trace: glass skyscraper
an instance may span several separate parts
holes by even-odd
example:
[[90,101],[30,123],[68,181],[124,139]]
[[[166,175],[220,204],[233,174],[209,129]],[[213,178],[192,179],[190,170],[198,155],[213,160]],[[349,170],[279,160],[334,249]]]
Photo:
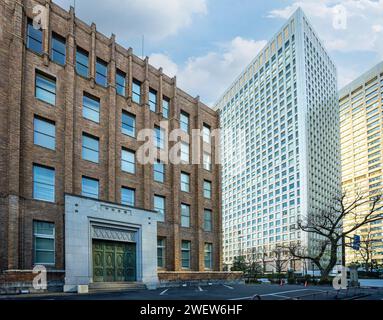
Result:
[[[315,237],[297,230],[297,222],[315,210],[319,210],[328,204],[341,187],[340,167],[339,114],[336,67],[335,66],[302,10],[298,9],[233,83],[216,104],[215,109],[219,111],[223,131],[221,140],[223,207],[223,242],[224,264],[231,265],[235,256],[251,253],[261,259],[266,258],[266,270],[274,270],[272,252],[276,246],[299,241],[304,247],[315,248]],[[294,264],[286,267],[304,268]]]
[[[343,187],[349,195],[350,202],[359,194],[371,197],[382,194],[382,130],[383,116],[382,112],[383,102],[383,61],[346,86],[339,92],[340,102],[341,143],[342,161],[342,181]],[[361,251],[346,247],[346,259],[347,263],[357,262],[375,265],[383,263],[383,221],[378,221],[365,225],[349,237],[351,238],[356,235],[360,237],[362,245]],[[369,212],[369,204],[360,206],[355,213],[362,218]],[[355,222],[352,215],[343,221],[345,226],[352,226]]]

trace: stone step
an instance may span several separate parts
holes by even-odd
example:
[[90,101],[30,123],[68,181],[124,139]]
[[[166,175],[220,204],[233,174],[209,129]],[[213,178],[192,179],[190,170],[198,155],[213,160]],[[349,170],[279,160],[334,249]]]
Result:
[[139,282],[98,282],[89,285],[89,291],[92,292],[104,292],[123,291],[140,290],[144,290],[147,288],[146,287],[143,283]]

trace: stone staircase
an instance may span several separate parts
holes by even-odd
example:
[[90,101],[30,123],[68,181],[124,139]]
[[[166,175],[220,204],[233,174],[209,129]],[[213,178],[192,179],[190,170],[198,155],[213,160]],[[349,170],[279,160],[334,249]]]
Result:
[[106,292],[117,292],[132,291],[145,290],[147,289],[145,285],[143,283],[139,282],[96,282],[98,283],[93,283],[89,285],[89,292],[91,293]]

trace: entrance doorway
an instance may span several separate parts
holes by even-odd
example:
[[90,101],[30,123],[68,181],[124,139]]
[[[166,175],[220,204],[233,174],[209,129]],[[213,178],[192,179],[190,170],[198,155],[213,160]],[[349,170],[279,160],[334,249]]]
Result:
[[136,281],[136,243],[124,243],[99,240],[93,240],[93,278],[94,282],[132,282]]

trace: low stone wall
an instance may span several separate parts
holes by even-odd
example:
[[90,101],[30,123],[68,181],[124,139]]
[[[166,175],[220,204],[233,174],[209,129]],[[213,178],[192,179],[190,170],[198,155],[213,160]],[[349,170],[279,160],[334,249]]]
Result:
[[24,293],[36,293],[57,292],[61,292],[63,288],[64,283],[65,271],[47,271],[47,290],[37,290],[33,288],[33,281],[37,274],[34,274],[32,270],[11,270],[0,273],[0,294],[7,294],[7,295]]
[[233,284],[244,283],[243,274],[242,272],[204,272],[182,271],[178,271],[174,272],[170,271],[159,271],[158,275],[160,287],[175,287],[185,285],[198,285],[221,284]]

